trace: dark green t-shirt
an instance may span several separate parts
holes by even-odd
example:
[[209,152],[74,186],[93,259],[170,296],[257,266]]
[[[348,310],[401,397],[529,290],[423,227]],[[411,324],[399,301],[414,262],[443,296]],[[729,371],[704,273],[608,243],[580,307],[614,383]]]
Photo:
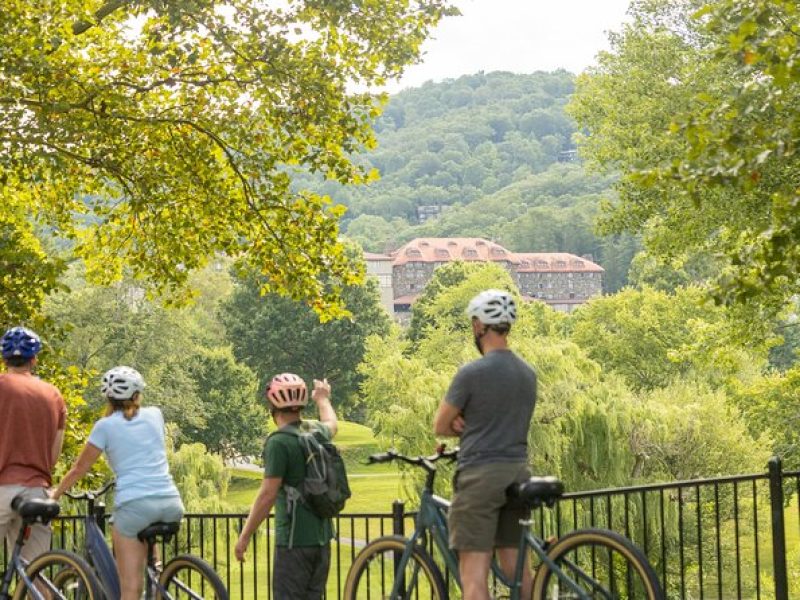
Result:
[[[276,538],[277,546],[289,546],[289,540],[292,527],[292,517],[288,512],[285,485],[300,489],[305,473],[305,461],[302,448],[298,438],[294,435],[275,432],[268,436],[264,446],[265,477],[279,477],[283,479],[278,495],[275,508]],[[333,536],[332,519],[322,519],[318,517],[299,500],[295,505],[296,511],[292,546],[319,546],[328,543]],[[330,430],[326,425],[317,421],[301,421],[301,429],[314,428],[322,432],[329,440],[332,436]]]

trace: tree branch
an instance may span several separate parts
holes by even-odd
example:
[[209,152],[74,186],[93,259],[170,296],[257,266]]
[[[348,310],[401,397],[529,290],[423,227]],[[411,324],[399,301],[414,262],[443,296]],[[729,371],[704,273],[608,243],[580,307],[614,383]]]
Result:
[[74,35],[79,35],[85,32],[89,29],[99,24],[103,19],[124,6],[131,3],[131,0],[110,0],[94,13],[95,21],[93,22],[89,22],[81,20],[73,24],[72,29]]

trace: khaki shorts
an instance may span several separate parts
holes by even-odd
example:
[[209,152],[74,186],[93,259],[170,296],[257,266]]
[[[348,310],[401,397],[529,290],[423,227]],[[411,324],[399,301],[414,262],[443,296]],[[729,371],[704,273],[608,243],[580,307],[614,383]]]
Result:
[[526,463],[494,463],[466,467],[457,471],[454,483],[455,491],[449,514],[450,548],[463,551],[491,552],[495,547],[518,547],[523,526],[518,521],[529,518],[529,511],[524,505],[507,505],[506,488],[513,483],[526,481],[531,476]]
[[[27,487],[16,485],[0,485],[0,540],[5,539],[10,554],[16,541],[22,521],[18,514],[11,509],[11,502],[17,495],[22,494],[29,498],[48,498],[46,489],[42,487]],[[50,527],[38,523],[32,525],[29,536],[22,549],[22,557],[29,561],[50,549],[51,533]]]

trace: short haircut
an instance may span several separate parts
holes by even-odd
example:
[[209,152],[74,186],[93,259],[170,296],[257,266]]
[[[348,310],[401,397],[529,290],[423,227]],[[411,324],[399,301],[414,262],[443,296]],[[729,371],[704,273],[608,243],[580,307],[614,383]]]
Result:
[[27,358],[19,356],[12,356],[3,359],[6,364],[11,367],[17,368],[27,366],[33,362],[33,358]]
[[279,408],[270,402],[270,412],[273,413],[277,412],[284,413],[295,413],[299,414],[304,407],[302,406],[297,406],[297,405]]

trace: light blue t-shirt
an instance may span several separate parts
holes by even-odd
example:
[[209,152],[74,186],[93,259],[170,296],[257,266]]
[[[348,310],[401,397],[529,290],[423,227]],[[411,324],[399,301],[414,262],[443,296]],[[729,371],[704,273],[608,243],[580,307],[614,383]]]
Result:
[[117,506],[138,498],[157,496],[180,496],[169,471],[165,447],[164,421],[161,411],[155,407],[140,408],[137,415],[129,421],[125,419],[122,411],[118,411],[97,421],[92,429],[88,442],[106,453],[107,459],[116,477],[115,505]]

